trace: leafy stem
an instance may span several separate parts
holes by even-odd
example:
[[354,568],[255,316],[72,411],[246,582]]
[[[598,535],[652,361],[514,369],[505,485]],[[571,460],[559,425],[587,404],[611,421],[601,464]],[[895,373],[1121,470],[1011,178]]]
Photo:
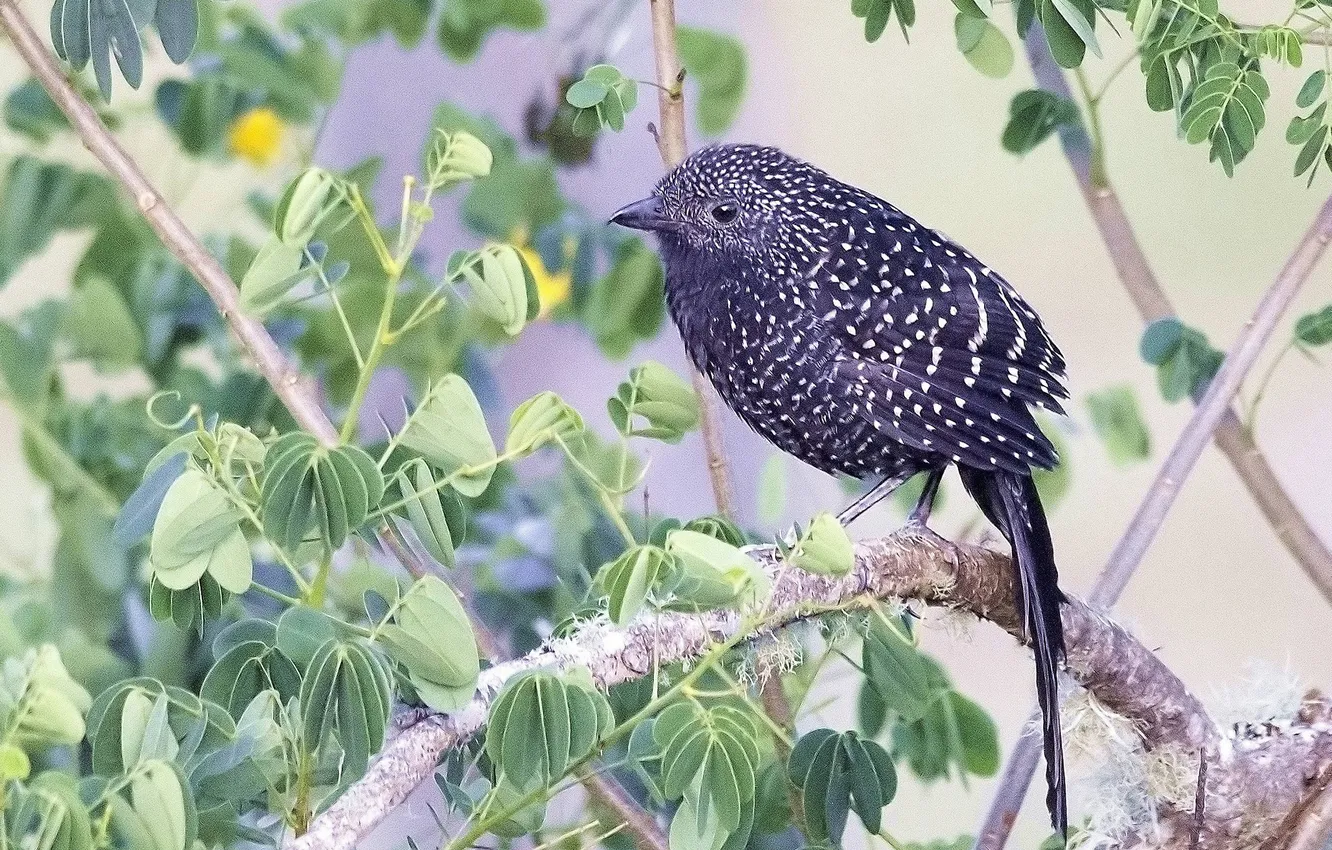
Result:
[[[685,674],[669,689],[652,700],[634,715],[611,730],[602,740],[600,745],[587,755],[571,764],[565,772],[565,776],[577,773],[598,756],[605,747],[616,742],[643,722],[656,714],[718,663],[725,654],[762,627],[763,621],[761,617],[751,617],[730,637],[711,648],[690,671]],[[527,806],[548,798],[559,789],[539,786],[516,801],[512,805],[474,820],[469,827],[446,845],[443,850],[468,850],[496,824],[507,820]]]

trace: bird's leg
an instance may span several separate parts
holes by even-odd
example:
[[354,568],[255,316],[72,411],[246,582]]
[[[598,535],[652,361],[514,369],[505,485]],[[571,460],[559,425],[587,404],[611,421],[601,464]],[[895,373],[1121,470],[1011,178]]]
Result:
[[911,477],[914,473],[900,473],[887,475],[838,514],[837,519],[841,525],[845,526],[849,524],[869,509],[889,496]]
[[944,468],[936,468],[928,472],[921,494],[916,505],[908,516],[906,525],[922,530],[926,529],[936,495],[944,473]]

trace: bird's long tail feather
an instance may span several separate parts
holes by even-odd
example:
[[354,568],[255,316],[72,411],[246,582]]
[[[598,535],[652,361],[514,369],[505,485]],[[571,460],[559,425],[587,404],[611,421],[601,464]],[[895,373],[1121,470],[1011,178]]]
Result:
[[1065,653],[1060,607],[1064,597],[1058,586],[1058,577],[1051,536],[1037,490],[1031,477],[1002,471],[984,471],[960,468],[963,483],[990,520],[1010,542],[1019,585],[1024,626],[1034,650],[1038,697],[1043,719],[1043,737],[1047,785],[1047,804],[1055,831],[1067,840],[1067,808],[1058,689],[1058,665]]

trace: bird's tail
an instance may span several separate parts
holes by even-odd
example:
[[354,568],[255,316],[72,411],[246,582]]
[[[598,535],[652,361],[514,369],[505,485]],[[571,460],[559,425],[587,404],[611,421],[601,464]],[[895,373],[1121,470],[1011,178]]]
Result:
[[1038,697],[1043,719],[1043,736],[1047,786],[1047,804],[1055,830],[1067,840],[1067,805],[1057,679],[1058,665],[1065,652],[1060,607],[1064,597],[1058,586],[1058,577],[1051,536],[1037,490],[1030,476],[1001,471],[984,471],[959,467],[964,485],[989,519],[1010,542],[1021,595],[1020,602],[1025,630],[1034,650]]

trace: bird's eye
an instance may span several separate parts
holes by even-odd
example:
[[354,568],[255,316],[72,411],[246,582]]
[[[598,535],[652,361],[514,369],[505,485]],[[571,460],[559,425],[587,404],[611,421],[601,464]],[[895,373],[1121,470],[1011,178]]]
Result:
[[736,220],[739,214],[739,208],[737,204],[731,201],[727,201],[718,204],[711,209],[711,216],[718,223],[724,225],[728,225]]

